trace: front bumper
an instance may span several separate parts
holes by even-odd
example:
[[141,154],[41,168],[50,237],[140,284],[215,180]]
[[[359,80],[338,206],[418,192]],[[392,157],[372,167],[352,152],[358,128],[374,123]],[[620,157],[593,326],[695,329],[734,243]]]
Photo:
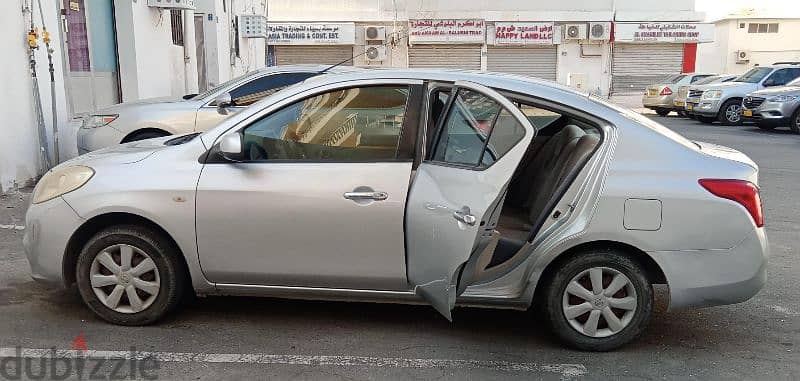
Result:
[[642,99],[643,106],[646,108],[655,109],[675,109],[674,102],[674,95],[660,96],[654,96],[644,95]]
[[731,249],[717,250],[663,251],[650,253],[661,268],[666,276],[670,291],[670,310],[724,305],[744,302],[757,294],[766,283],[767,259],[769,255],[769,245],[764,228],[755,229],[740,243]]
[[26,214],[26,227],[23,238],[23,246],[30,265],[32,278],[39,281],[61,287],[66,287],[63,269],[63,259],[68,241],[83,221],[61,196],[39,204],[30,204]]
[[77,144],[78,152],[80,155],[103,148],[118,144],[120,143],[125,136],[123,133],[117,130],[109,125],[100,127],[87,129],[83,128],[78,129],[77,136]]
[[692,110],[693,114],[706,117],[716,117],[718,114],[722,103],[722,99],[711,100],[701,99],[697,105]]
[[765,101],[765,102],[755,109],[743,108],[743,116],[746,120],[767,122],[775,124],[788,124],[791,117],[800,105],[800,101],[786,102],[781,103]]

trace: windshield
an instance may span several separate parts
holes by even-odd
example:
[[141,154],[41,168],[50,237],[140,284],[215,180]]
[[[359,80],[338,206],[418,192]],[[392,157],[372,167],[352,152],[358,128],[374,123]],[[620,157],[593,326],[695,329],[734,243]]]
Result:
[[770,68],[754,68],[742,75],[736,78],[735,82],[758,83],[773,70]]
[[206,91],[191,98],[193,100],[200,100],[205,98],[229,86],[255,74],[257,72],[252,72],[229,80]]
[[701,85],[714,83],[719,80],[723,78],[723,76],[712,76],[710,77],[704,78],[694,83],[694,85]]
[[671,75],[667,77],[663,80],[663,83],[676,83],[682,80],[682,79],[687,76],[683,74],[679,74],[675,75]]

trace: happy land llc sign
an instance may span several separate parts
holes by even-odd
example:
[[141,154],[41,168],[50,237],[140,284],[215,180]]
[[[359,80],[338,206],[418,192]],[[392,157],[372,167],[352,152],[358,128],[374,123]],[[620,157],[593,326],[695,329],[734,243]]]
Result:
[[554,24],[551,22],[497,22],[495,25],[495,45],[516,45],[539,44],[553,44],[553,34]]
[[355,27],[354,23],[268,23],[267,43],[271,45],[353,45],[355,42]]
[[618,42],[630,42],[649,43],[653,42],[676,43],[690,43],[713,42],[714,38],[714,24],[688,23],[615,23],[614,40]]
[[486,29],[484,20],[480,19],[421,19],[417,20],[409,20],[409,41],[411,44],[420,43],[471,43],[482,44],[485,40],[485,33]]

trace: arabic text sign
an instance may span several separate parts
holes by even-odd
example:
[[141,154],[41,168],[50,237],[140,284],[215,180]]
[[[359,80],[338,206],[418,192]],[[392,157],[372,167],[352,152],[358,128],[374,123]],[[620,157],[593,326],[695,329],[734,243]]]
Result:
[[413,44],[416,43],[478,43],[482,44],[485,40],[485,33],[486,29],[484,20],[478,19],[424,19],[420,20],[409,20],[409,42]]
[[495,45],[516,44],[553,44],[553,32],[554,24],[551,22],[497,22],[495,25]]
[[268,23],[267,43],[273,45],[353,45],[355,42],[355,28],[354,23]]
[[622,42],[640,42],[644,43],[651,42],[681,43],[704,42],[712,42],[714,39],[714,24],[688,23],[615,23],[615,41]]

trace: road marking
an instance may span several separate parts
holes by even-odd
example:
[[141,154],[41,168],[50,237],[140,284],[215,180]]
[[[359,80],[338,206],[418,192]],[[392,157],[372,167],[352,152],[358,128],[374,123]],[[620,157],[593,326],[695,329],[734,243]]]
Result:
[[587,370],[583,364],[544,364],[497,361],[408,358],[311,355],[286,355],[257,353],[251,354],[202,353],[180,352],[107,351],[101,350],[65,350],[0,347],[0,358],[9,357],[40,358],[83,358],[113,360],[141,360],[149,358],[164,362],[271,364],[345,367],[352,366],[430,369],[486,369],[500,371],[529,372],[543,372],[560,374],[562,380],[571,380],[586,374]]
[[8,225],[0,224],[0,229],[19,230],[24,230],[25,228],[25,226],[19,225],[13,225],[15,224]]

